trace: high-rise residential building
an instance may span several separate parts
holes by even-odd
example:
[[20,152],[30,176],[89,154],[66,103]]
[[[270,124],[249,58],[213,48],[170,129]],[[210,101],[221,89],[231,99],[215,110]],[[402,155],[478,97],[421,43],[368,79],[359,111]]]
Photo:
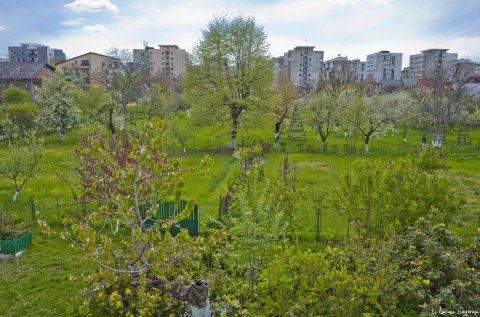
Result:
[[434,71],[439,68],[447,69],[453,62],[457,60],[459,54],[455,53],[447,53],[448,49],[427,49],[429,50],[424,50],[419,54],[411,55],[409,62],[409,69],[408,78],[423,78],[427,76]]
[[175,78],[182,77],[186,74],[187,54],[185,49],[181,49],[176,45],[159,45],[158,49],[145,45],[144,49],[134,49],[133,51],[134,63],[144,75],[149,75],[154,77],[167,78]]
[[357,81],[363,82],[367,77],[366,72],[366,66],[367,62],[365,61],[356,60],[356,75]]
[[383,80],[389,79],[400,80],[401,76],[402,64],[402,53],[392,53],[389,51],[380,51],[380,52],[367,55],[366,68],[366,75],[371,78],[376,82]]
[[323,80],[338,80],[345,83],[353,82],[357,80],[357,68],[359,63],[362,63],[358,59],[354,60],[348,60],[348,57],[343,57],[339,55],[335,58],[330,60],[325,61],[323,65]]
[[449,70],[451,71],[453,76],[459,76],[463,77],[460,79],[464,80],[468,79],[470,77],[476,76],[480,76],[480,63],[477,63],[472,61],[468,59],[460,59],[452,62]]
[[57,64],[57,70],[63,71],[65,75],[73,77],[77,79],[77,85],[87,87],[91,85],[91,84],[96,85],[102,84],[109,81],[109,80],[113,74],[113,71],[120,68],[120,63],[119,59],[96,53],[91,52],[72,58]]
[[283,67],[288,71],[288,75],[301,94],[307,93],[310,89],[315,87],[322,78],[324,51],[314,51],[315,46],[298,46],[284,54],[283,59]]
[[51,48],[45,45],[33,43],[21,43],[20,46],[12,46],[8,47],[9,62],[10,61],[33,62],[48,63],[52,65],[55,65],[65,60],[65,55],[63,51],[64,50]]

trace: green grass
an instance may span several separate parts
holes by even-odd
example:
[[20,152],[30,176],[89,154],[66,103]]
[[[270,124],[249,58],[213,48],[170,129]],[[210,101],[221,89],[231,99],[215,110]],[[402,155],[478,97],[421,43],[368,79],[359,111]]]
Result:
[[10,317],[33,316],[65,316],[65,312],[69,305],[70,298],[75,295],[82,282],[77,278],[91,269],[91,268],[79,262],[79,252],[71,248],[66,241],[62,240],[56,235],[45,237],[41,235],[34,228],[33,233],[33,241],[22,256],[16,259],[0,262],[0,307],[0,316]]
[[[57,235],[42,237],[34,228],[33,243],[20,258],[13,261],[0,262],[0,316],[63,316],[69,300],[79,287],[79,281],[70,281],[69,276],[78,276],[90,269],[78,261],[78,252],[72,249]],[[355,155],[345,154],[343,148],[346,141],[341,130],[338,134],[332,133],[327,142],[331,146],[326,153],[318,151],[319,143],[312,131],[306,129],[308,141],[301,150],[300,146],[285,141],[291,162],[295,162],[298,184],[306,193],[306,198],[295,213],[295,224],[302,248],[318,249],[321,245],[314,243],[317,207],[313,200],[323,193],[330,191],[337,185],[339,174],[351,165],[354,159],[359,156],[384,160],[395,159],[420,148],[423,129],[409,131],[408,144],[403,144],[400,134],[389,134],[380,140],[372,140],[369,153],[362,152],[361,139],[357,141],[358,150]],[[26,184],[19,197],[19,202],[13,204],[10,200],[14,190],[11,183],[0,178],[0,211],[6,208],[19,220],[31,217],[28,197],[34,196],[37,208],[43,218],[56,226],[68,208],[69,197],[59,197],[59,210],[55,196],[71,196],[70,189],[64,179],[70,175],[73,161],[72,146],[78,136],[77,132],[68,134],[65,143],[60,143],[57,135],[49,135],[45,137],[46,144],[45,159],[40,172]],[[474,145],[470,147],[453,144],[457,134],[448,134],[445,148],[451,168],[446,173],[452,179],[452,183],[466,199],[465,214],[456,216],[449,228],[466,243],[470,241],[480,223],[480,165],[480,154],[474,150],[480,139],[480,128],[470,132]],[[185,164],[193,166],[194,173],[187,177],[184,189],[186,198],[194,197],[200,206],[201,229],[209,219],[217,217],[219,196],[223,193],[239,168],[238,161],[230,154],[210,153],[215,163],[206,174],[197,167],[206,153],[193,150],[193,138],[185,155]],[[217,146],[227,146],[229,142],[228,129],[220,124],[193,129],[196,149]],[[331,208],[321,208],[321,224],[323,241],[346,236],[348,227],[346,220]],[[248,122],[249,129],[242,127],[239,132],[238,143],[265,140],[273,144],[273,124],[263,117]],[[265,155],[265,173],[271,177],[279,173],[286,152],[281,148]],[[190,125],[182,112],[179,116],[179,124]],[[6,142],[0,141],[0,152],[6,150]],[[287,123],[283,128],[282,139],[286,136]]]

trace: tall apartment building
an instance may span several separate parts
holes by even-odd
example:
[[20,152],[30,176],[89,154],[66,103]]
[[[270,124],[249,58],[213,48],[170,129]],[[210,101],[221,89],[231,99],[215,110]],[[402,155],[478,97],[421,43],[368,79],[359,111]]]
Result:
[[358,66],[361,62],[357,59],[353,60],[348,60],[348,57],[343,57],[339,55],[335,58],[330,60],[325,61],[323,65],[323,80],[331,80],[335,79],[345,83],[353,82],[357,80],[357,70]]
[[468,79],[470,77],[476,77],[480,76],[480,63],[472,62],[471,60],[467,59],[460,59],[452,62],[452,64],[451,71],[456,73],[452,74],[453,75],[457,75],[462,76],[464,80]]
[[48,63],[52,65],[55,65],[65,60],[65,55],[63,51],[64,50],[51,48],[45,45],[33,43],[21,43],[20,46],[12,46],[8,47],[9,61],[15,61]]
[[367,55],[366,68],[366,73],[367,77],[371,77],[375,82],[379,82],[382,80],[389,79],[400,80],[401,76],[402,64],[402,53],[392,53],[389,51],[380,51],[380,52]]
[[147,45],[146,44],[144,49],[134,49],[133,52],[134,64],[145,74],[166,78],[175,78],[182,77],[186,74],[187,54],[185,49],[181,49],[176,45],[159,45],[159,49],[156,49]]
[[356,60],[356,75],[357,81],[363,82],[367,77],[366,67],[367,63],[368,62],[364,61]]
[[293,83],[302,94],[315,87],[322,78],[324,51],[314,51],[315,46],[298,46],[284,54],[283,61],[279,58],[277,59],[277,63],[282,62],[284,67],[288,72],[288,74]]
[[424,50],[419,54],[411,55],[409,62],[409,69],[408,78],[423,78],[436,69],[441,68],[447,69],[458,57],[458,53],[447,53],[448,49],[427,49],[429,50]]
[[120,61],[116,58],[96,53],[91,52],[72,58],[57,64],[57,70],[62,70],[66,76],[70,76],[77,79],[77,85],[87,87],[92,84],[94,85],[103,84],[104,82],[109,80],[109,78],[113,73],[113,71],[120,68]]

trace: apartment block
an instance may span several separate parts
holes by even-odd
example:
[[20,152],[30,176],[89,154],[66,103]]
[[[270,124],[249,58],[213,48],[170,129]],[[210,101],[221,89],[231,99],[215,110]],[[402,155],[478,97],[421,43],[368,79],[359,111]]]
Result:
[[[312,88],[314,88],[322,78],[324,51],[315,51],[313,46],[298,46],[284,54],[283,59],[283,66],[287,71],[294,85],[296,86],[300,93],[304,94]],[[280,62],[281,58],[276,61]]]
[[408,78],[424,78],[437,69],[442,68],[446,69],[451,66],[453,62],[457,60],[459,54],[455,53],[447,53],[448,49],[427,49],[429,50],[424,50],[419,54],[411,55],[409,62],[409,69]]
[[20,46],[12,46],[8,47],[9,61],[32,62],[48,63],[52,65],[55,65],[65,60],[65,56],[64,51],[60,49],[50,48],[45,45],[34,43],[21,43]]
[[356,75],[357,81],[363,82],[367,77],[366,67],[367,63],[368,62],[364,61],[356,60]]
[[323,80],[338,80],[345,83],[353,82],[357,80],[357,72],[358,64],[361,63],[359,59],[352,60],[348,60],[348,57],[343,57],[339,55],[335,58],[330,60],[325,61],[323,65]]
[[400,80],[401,76],[402,66],[402,53],[392,53],[389,51],[380,51],[380,52],[367,55],[366,68],[366,74],[368,78],[372,78],[375,82],[379,82],[386,79]]
[[119,59],[104,55],[92,52],[91,52],[72,58],[57,64],[57,70],[63,71],[65,75],[73,77],[77,79],[77,85],[85,87],[102,84],[106,81],[108,82],[114,71],[120,69],[120,63]]
[[159,45],[158,49],[145,45],[145,49],[134,49],[133,51],[134,63],[139,70],[145,75],[164,78],[175,78],[182,77],[186,74],[187,54],[185,49],[181,49],[176,45]]

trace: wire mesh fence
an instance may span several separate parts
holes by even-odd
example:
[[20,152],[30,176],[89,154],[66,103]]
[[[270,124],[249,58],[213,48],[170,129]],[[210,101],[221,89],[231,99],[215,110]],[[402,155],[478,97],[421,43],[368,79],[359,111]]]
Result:
[[[98,209],[98,203],[79,203],[69,196],[51,195],[18,195],[16,202],[12,200],[13,195],[6,193],[0,193],[0,212],[6,212],[9,217],[17,223],[27,219],[35,220],[39,217],[51,225],[60,225],[66,217],[80,220],[87,214]],[[290,238],[309,243],[319,243],[325,245],[336,240],[348,238],[354,234],[354,222],[350,221],[345,213],[332,206],[310,205],[300,205],[294,210],[290,232]],[[228,218],[238,216],[229,207],[228,201],[221,196],[218,202],[198,202],[197,216],[199,231],[218,226]],[[480,212],[456,213],[447,225],[448,229],[452,231],[463,240],[472,239],[480,225]]]

